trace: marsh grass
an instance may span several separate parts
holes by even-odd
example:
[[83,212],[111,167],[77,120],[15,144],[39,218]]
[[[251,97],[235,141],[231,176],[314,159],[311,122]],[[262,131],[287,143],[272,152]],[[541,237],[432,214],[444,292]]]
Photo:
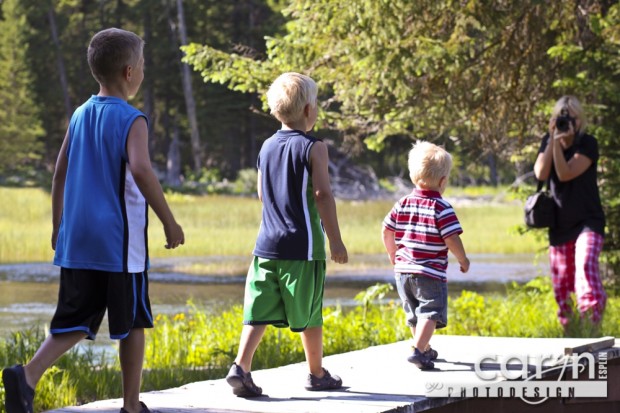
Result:
[[[210,313],[189,302],[186,312],[168,316],[158,316],[155,320],[155,328],[147,331],[147,341],[142,391],[149,391],[180,386],[187,383],[223,377],[236,354],[242,323],[242,307],[238,305],[222,313]],[[549,278],[537,278],[522,286],[511,284],[505,295],[484,295],[464,290],[459,298],[449,299],[449,325],[436,334],[524,337],[563,337],[620,336],[620,297],[610,297],[604,319],[599,330],[592,330],[587,323],[576,322],[567,333],[563,331],[556,318],[556,307]],[[337,306],[324,309],[324,355],[337,354],[407,339],[411,337],[400,303],[395,301],[378,301],[390,287],[379,283],[356,296],[360,304],[352,308],[345,309]],[[118,361],[110,363],[106,354],[71,351],[60,359],[44,376],[37,389],[35,412],[97,400],[120,397],[121,392],[120,375]],[[254,358],[253,369],[270,368],[302,361],[304,357],[299,335],[288,330],[268,327]],[[0,344],[0,363],[7,365],[25,362],[30,359],[44,338],[43,330],[39,328],[16,333]],[[0,412],[4,413],[4,406],[0,406]],[[4,390],[0,386],[0,397]]]
[[[151,256],[155,258],[181,257],[228,256],[244,257],[242,263],[221,268],[194,268],[193,272],[205,271],[223,274],[243,274],[247,267],[247,259],[251,254],[259,227],[261,206],[260,202],[253,198],[216,196],[200,196],[169,193],[166,196],[175,215],[185,230],[186,244],[177,250],[166,250],[163,230],[155,215],[150,212],[149,243]],[[0,196],[3,201],[0,207],[0,263],[33,262],[50,262],[53,256],[50,246],[51,222],[51,203],[49,194],[38,188],[12,188],[0,187]],[[504,204],[464,205],[455,207],[464,229],[463,239],[468,253],[506,254],[519,253],[535,253],[544,246],[543,242],[529,234],[521,235],[516,229],[522,222],[522,209],[520,204],[508,203]],[[381,222],[394,203],[395,199],[382,201],[338,201],[338,214],[343,237],[350,255],[355,256],[384,254],[380,236]],[[352,259],[348,267],[356,267],[356,261]]]

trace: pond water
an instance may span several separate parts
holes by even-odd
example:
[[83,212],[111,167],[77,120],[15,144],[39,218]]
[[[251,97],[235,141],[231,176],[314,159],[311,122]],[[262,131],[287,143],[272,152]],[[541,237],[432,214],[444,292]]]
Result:
[[[186,274],[173,271],[178,264],[208,260],[205,258],[154,259],[149,273],[151,302],[154,314],[175,314],[187,310],[188,299],[201,308],[215,312],[243,302],[244,276],[210,276]],[[26,264],[0,265],[0,338],[6,338],[12,332],[39,325],[48,325],[55,309],[58,290],[58,268],[50,264]],[[523,283],[537,276],[548,274],[546,257],[536,262],[533,255],[475,255],[470,257],[472,264],[468,274],[460,274],[457,262],[450,261],[448,269],[449,292],[453,297],[465,289],[480,292],[504,292],[508,281]],[[329,265],[324,302],[326,306],[337,305],[347,306],[356,304],[354,297],[361,291],[378,282],[392,282],[393,276],[389,266],[377,266],[348,271],[345,266]],[[108,347],[112,344],[107,335],[107,320],[104,320],[95,345]],[[394,290],[386,299],[398,299]],[[386,258],[382,256],[376,258],[381,261]]]

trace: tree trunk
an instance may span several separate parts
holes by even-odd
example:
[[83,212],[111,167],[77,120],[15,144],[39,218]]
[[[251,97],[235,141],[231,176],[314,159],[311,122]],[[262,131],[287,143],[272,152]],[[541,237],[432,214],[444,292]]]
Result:
[[[194,168],[195,173],[199,173],[202,165],[202,149],[200,138],[196,113],[196,108],[191,81],[191,74],[189,65],[182,63],[181,68],[182,82],[188,118],[191,130],[191,140]],[[187,45],[187,34],[183,9],[183,0],[177,0],[178,31],[181,45]]]
[[[154,155],[155,141],[156,138],[154,133],[156,121],[155,104],[153,89],[153,77],[147,75],[144,80],[142,89],[144,100],[144,111],[148,119],[148,146],[150,158],[153,159]],[[144,40],[147,46],[144,50],[144,63],[147,68],[153,67],[152,48],[147,45],[151,44],[152,39],[151,16],[150,8],[146,7],[144,13]]]
[[174,122],[172,137],[167,155],[166,182],[169,185],[173,187],[179,187],[181,184],[180,175],[181,177],[181,166],[179,144],[179,136],[178,123]]
[[70,101],[68,85],[66,71],[63,58],[62,57],[62,50],[57,31],[56,20],[53,5],[50,5],[48,12],[48,20],[49,20],[52,39],[57,51],[57,63],[63,95],[64,104],[68,122],[71,117],[73,110]]

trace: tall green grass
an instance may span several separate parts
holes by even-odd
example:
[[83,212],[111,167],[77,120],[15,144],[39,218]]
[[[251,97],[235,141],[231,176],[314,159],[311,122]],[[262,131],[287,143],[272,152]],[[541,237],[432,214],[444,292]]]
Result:
[[[189,302],[187,312],[166,316],[158,316],[155,320],[155,328],[147,331],[143,392],[179,386],[186,383],[223,377],[236,353],[242,325],[242,306],[236,306],[220,314],[210,314]],[[620,336],[620,297],[610,297],[601,327],[596,331],[578,320],[565,332],[556,319],[556,308],[549,278],[538,278],[523,286],[511,285],[505,295],[485,295],[464,291],[459,298],[449,299],[448,326],[436,334],[529,337],[563,337]],[[336,354],[394,342],[411,338],[400,303],[396,301],[376,301],[391,286],[381,285],[372,287],[358,296],[359,305],[351,309],[344,309],[337,306],[324,309],[324,355]],[[72,351],[60,359],[54,368],[48,371],[37,388],[35,407],[36,412],[96,400],[121,397],[121,386],[118,362],[110,363],[105,355]],[[254,357],[253,368],[260,369],[304,361],[304,356],[299,335],[288,330],[269,327]],[[28,362],[44,338],[41,328],[13,334],[11,338],[0,343],[0,364],[5,365]],[[0,406],[0,413],[4,413],[4,406]],[[4,390],[0,386],[0,398]]]
[[[236,256],[244,258],[243,269],[252,251],[260,222],[261,203],[256,199],[239,197],[186,195],[171,192],[166,196],[177,219],[184,229],[187,244],[173,251],[164,249],[165,239],[161,225],[152,212],[150,217],[149,244],[152,257]],[[50,246],[51,224],[51,203],[49,194],[39,188],[0,188],[0,197],[3,201],[0,205],[0,263],[29,262],[45,262],[52,260],[53,252]],[[464,229],[463,240],[469,254],[483,253],[496,254],[534,253],[540,250],[544,244],[529,234],[521,235],[514,229],[522,222],[522,210],[519,204],[492,205],[455,207]],[[380,236],[381,222],[394,204],[393,200],[356,202],[352,201],[339,201],[337,205],[342,234],[350,256],[384,254]],[[356,261],[352,260],[350,265],[356,266]]]

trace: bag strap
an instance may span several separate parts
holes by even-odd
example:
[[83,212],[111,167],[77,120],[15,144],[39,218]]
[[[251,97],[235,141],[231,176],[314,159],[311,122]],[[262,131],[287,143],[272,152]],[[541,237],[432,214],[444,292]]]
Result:
[[550,186],[549,179],[545,180],[547,181],[543,181],[537,180],[537,188],[536,192],[540,192],[545,184],[548,191]]

